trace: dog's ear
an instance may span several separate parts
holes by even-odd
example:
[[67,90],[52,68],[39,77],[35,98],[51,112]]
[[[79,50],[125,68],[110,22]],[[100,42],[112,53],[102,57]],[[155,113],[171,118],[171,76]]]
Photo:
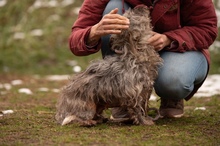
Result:
[[142,4],[135,6],[134,9],[135,10],[139,11],[143,13],[146,11],[149,11],[149,9],[146,5]]
[[121,48],[122,50],[121,46],[122,48],[122,43],[121,42],[119,43],[117,42],[117,38],[120,42],[121,39],[118,39],[118,37],[121,35],[117,34],[119,35],[113,34],[112,34],[110,38],[109,45],[110,49],[116,53],[119,54],[123,54],[123,50],[122,52]]
[[137,6],[133,8],[133,13],[134,13],[139,16],[149,17],[150,13],[150,9],[145,5],[137,5]]
[[[113,44],[115,40],[115,36],[116,38],[115,34],[112,34],[110,37],[109,44],[109,48],[112,48]],[[114,51],[114,50],[113,49],[113,51]]]
[[137,8],[144,9],[148,9],[148,6],[147,6],[143,4],[140,4],[136,6],[135,5],[134,9],[139,9]]

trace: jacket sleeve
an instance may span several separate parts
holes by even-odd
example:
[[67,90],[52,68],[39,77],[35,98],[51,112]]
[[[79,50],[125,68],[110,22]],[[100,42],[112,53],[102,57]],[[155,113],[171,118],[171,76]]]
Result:
[[177,42],[178,47],[174,48],[167,48],[173,51],[183,52],[191,50],[197,50],[208,49],[211,44],[213,43],[217,36],[217,18],[212,0],[186,0],[182,2],[180,10],[180,15],[181,23],[182,27],[178,29],[163,33],[173,40]]
[[89,34],[92,26],[96,24],[101,20],[103,11],[107,4],[109,0],[85,0],[82,5],[81,9],[80,9],[78,17],[73,26],[72,29],[71,35],[69,37],[69,46],[72,53],[78,56],[83,56],[91,54],[99,51],[101,47],[101,41],[99,41],[97,45],[92,47],[87,47],[85,42],[88,37]]

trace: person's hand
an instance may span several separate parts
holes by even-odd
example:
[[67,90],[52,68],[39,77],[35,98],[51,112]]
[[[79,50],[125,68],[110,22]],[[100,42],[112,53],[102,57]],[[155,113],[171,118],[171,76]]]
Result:
[[121,30],[128,29],[129,27],[129,19],[125,17],[118,14],[117,15],[118,9],[119,8],[115,8],[109,13],[104,16],[103,17],[100,22],[93,26],[92,26],[89,37],[87,41],[87,44],[94,44],[94,42],[96,42],[103,36],[110,34],[117,34],[121,33]]
[[160,51],[161,50],[165,47],[170,45],[171,41],[166,35],[157,33],[156,32],[152,32],[152,36],[147,40],[148,44],[153,46],[156,51]]

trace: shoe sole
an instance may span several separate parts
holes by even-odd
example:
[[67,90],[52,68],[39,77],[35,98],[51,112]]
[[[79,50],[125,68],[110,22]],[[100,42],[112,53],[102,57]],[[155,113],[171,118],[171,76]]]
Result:
[[179,118],[183,117],[184,113],[183,114],[175,115],[166,115],[164,116],[160,115],[160,118]]

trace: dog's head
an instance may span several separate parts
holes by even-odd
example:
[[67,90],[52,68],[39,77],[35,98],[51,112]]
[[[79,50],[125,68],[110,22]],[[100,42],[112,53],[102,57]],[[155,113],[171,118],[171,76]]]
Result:
[[151,35],[152,28],[151,24],[151,20],[149,16],[150,13],[148,8],[146,6],[142,6],[142,5],[126,11],[123,16],[127,17],[130,21],[130,25],[128,29],[126,30],[121,30],[123,31],[119,34],[115,34],[111,35],[110,43],[111,47],[111,49],[117,53],[125,54],[129,53],[136,54],[138,50],[143,49],[143,46],[147,44],[147,40]]

